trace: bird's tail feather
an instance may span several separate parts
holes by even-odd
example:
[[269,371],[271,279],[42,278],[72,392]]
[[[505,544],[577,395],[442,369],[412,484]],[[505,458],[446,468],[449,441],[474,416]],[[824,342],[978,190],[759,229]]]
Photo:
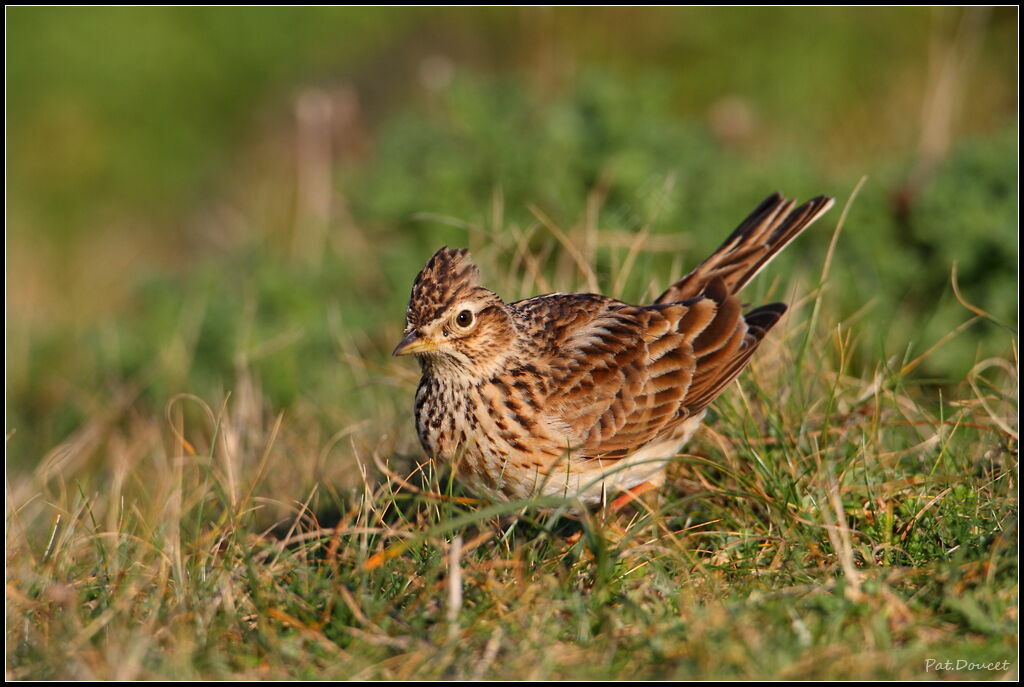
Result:
[[795,201],[786,199],[777,192],[764,200],[737,228],[715,252],[698,267],[667,289],[654,303],[658,304],[679,302],[699,295],[712,280],[721,277],[729,293],[737,293],[787,245],[798,235],[832,206],[833,198],[819,196],[794,209]]

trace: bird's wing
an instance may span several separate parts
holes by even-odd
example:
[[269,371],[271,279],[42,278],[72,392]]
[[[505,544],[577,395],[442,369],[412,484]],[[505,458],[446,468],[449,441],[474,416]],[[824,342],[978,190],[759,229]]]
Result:
[[744,318],[738,298],[729,293],[722,279],[714,279],[699,296],[679,303],[649,306],[633,306],[600,297],[568,307],[563,303],[551,302],[549,344],[537,358],[539,373],[549,381],[544,408],[551,423],[567,430],[575,457],[619,459],[666,433],[687,418],[705,408],[744,367],[766,331],[775,323],[786,307],[779,304],[756,309]]
[[833,205],[833,199],[823,196],[817,197],[794,209],[795,202],[775,193],[764,200],[737,228],[714,253],[695,269],[670,287],[656,300],[656,304],[677,302],[698,296],[713,279],[721,278],[730,293],[737,293],[787,245]]

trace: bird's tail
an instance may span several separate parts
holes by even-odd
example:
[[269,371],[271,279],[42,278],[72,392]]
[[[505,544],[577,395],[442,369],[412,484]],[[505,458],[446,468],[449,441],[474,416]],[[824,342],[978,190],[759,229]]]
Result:
[[698,296],[713,279],[721,278],[729,293],[737,293],[787,245],[799,234],[833,205],[833,198],[819,196],[794,209],[795,201],[786,199],[777,192],[764,200],[739,226],[714,253],[695,269],[670,287],[654,301],[655,304],[674,303]]

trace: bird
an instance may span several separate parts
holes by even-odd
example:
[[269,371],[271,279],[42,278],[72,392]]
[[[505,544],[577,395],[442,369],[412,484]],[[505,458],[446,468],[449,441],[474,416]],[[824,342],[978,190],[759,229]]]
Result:
[[746,312],[738,294],[779,252],[833,205],[833,198],[818,196],[799,206],[776,192],[761,202],[712,255],[649,304],[634,305],[596,293],[551,293],[509,303],[481,284],[481,275],[466,249],[441,248],[432,255],[414,280],[406,313],[406,326],[393,356],[415,355],[422,370],[413,405],[418,438],[429,458],[453,464],[457,480],[474,494],[503,502],[540,497],[563,497],[586,507],[601,503],[615,511],[641,494],[664,485],[667,466],[699,428],[710,405],[743,370],[766,335],[788,308],[784,303],[763,304]]

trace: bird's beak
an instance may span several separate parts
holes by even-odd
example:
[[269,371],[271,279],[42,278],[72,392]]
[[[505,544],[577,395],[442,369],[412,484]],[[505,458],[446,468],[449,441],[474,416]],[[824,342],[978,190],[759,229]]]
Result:
[[438,346],[436,342],[429,340],[422,336],[418,330],[412,329],[402,340],[396,347],[391,355],[398,356],[421,353],[425,353],[436,350]]

